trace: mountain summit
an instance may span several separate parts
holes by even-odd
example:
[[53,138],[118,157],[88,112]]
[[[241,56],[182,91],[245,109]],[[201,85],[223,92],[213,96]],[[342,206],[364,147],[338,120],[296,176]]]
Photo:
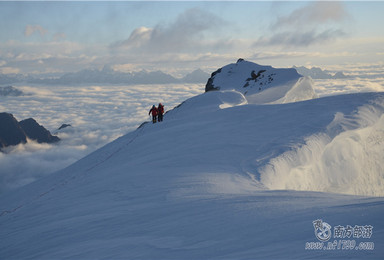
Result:
[[251,62],[240,59],[236,62],[225,66],[212,73],[205,87],[206,92],[214,90],[234,90],[243,94],[249,103],[255,104],[288,103],[317,98],[313,85],[314,84],[311,78],[302,76],[294,68],[274,68],[270,66],[264,66]]

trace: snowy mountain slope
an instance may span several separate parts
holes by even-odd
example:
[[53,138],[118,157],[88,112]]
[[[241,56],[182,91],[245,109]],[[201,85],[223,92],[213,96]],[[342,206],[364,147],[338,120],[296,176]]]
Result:
[[[337,172],[315,171],[325,165],[313,166],[312,171],[298,173],[297,169],[311,168],[318,158],[310,155],[324,155],[321,161],[326,165],[363,160],[364,149],[359,149],[359,144],[370,151],[370,156],[378,160],[382,154],[384,135],[382,131],[384,93],[371,93],[335,96],[287,104],[263,105],[248,104],[241,93],[234,91],[212,91],[185,101],[182,105],[166,114],[164,123],[147,124],[109,144],[67,168],[0,198],[0,259],[23,259],[27,258],[50,259],[66,258],[79,259],[270,259],[326,258],[379,259],[383,256],[384,228],[382,221],[384,202],[383,197],[363,197],[311,191],[350,192],[349,187],[358,187],[353,183],[358,179],[360,189],[353,189],[354,194],[383,196],[383,184],[373,182],[382,179],[383,163],[371,164],[370,178],[361,180],[362,173],[354,172],[346,182],[347,175],[331,181],[327,187],[325,182],[307,182],[306,174],[330,180]],[[306,242],[317,242],[312,222],[317,219],[322,219],[333,226],[342,225],[373,225],[372,239],[355,239],[358,243],[368,241],[375,242],[375,250],[305,250]],[[347,146],[351,154],[330,147],[343,148],[347,141],[354,141],[354,146]],[[283,183],[285,177],[279,173],[296,176]],[[370,194],[372,185],[379,185],[374,194]],[[277,167],[285,171],[272,172]],[[291,187],[292,180],[298,185]],[[293,191],[292,188],[308,191]]]
[[206,85],[206,91],[217,90],[235,90],[245,95],[249,103],[256,104],[279,103],[285,103],[294,102],[316,98],[318,97],[315,92],[313,86],[314,83],[310,77],[304,77],[297,73],[296,69],[278,68],[274,68],[270,66],[264,66],[251,62],[240,59],[235,63],[227,65],[213,72]]

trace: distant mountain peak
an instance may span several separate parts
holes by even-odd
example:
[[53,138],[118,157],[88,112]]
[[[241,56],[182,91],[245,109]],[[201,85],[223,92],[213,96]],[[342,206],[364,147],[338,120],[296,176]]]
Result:
[[30,118],[18,122],[12,114],[8,113],[0,113],[0,149],[5,147],[14,145],[23,144],[27,142],[27,138],[35,141],[39,143],[54,143],[59,141],[60,139],[56,136],[51,135],[51,133],[41,125],[37,123],[36,119]]
[[195,70],[183,77],[181,81],[183,82],[190,83],[199,83],[206,82],[209,77],[209,73],[204,72],[204,71],[199,68]]
[[11,86],[7,86],[3,87],[0,87],[0,96],[21,96],[25,94],[20,90]]
[[14,116],[12,114],[2,112],[4,113],[0,113],[0,149],[8,146],[15,145],[22,143],[26,143],[27,141],[25,133]]
[[59,141],[60,139],[56,136],[51,135],[51,133],[34,119],[33,118],[29,118],[19,122],[20,125],[24,131],[27,137],[38,142],[39,143],[54,143]]
[[342,72],[341,71],[337,72],[333,75],[328,71],[322,69],[318,67],[307,68],[303,66],[299,67],[293,66],[293,68],[297,70],[299,74],[303,75],[304,76],[309,76],[314,79],[341,79],[348,78],[348,76],[347,76]]

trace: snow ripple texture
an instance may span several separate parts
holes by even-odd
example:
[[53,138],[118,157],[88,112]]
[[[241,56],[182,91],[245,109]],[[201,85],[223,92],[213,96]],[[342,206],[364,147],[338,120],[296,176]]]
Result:
[[355,114],[347,116],[340,112],[336,113],[334,119],[325,133],[318,133],[307,138],[304,145],[292,149],[270,160],[268,164],[260,170],[260,182],[270,189],[284,189],[341,193],[345,194],[369,196],[384,196],[384,163],[384,113],[384,100],[380,99],[371,104],[360,107]]

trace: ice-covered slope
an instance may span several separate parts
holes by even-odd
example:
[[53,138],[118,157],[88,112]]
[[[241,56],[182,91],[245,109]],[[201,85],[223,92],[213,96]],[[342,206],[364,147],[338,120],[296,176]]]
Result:
[[[318,193],[311,190],[383,196],[383,93],[371,93],[336,96],[286,104],[264,105],[246,104],[244,96],[236,91],[212,91],[188,100],[179,107],[166,114],[164,122],[156,124],[149,123],[109,144],[67,168],[0,198],[0,259],[56,259],[60,258],[83,259],[288,259],[319,258],[380,259],[384,254],[383,197],[361,197],[324,192]],[[372,238],[356,238],[356,243],[371,242],[375,244],[374,250],[305,250],[306,242],[317,242],[312,221],[321,219],[333,226],[373,226]],[[352,171],[353,166],[363,165],[359,170]]]
[[255,104],[280,103],[286,103],[300,101],[317,98],[316,94],[313,87],[313,80],[309,77],[304,77],[298,73],[294,68],[274,68],[270,66],[264,66],[251,62],[240,59],[235,63],[227,65],[213,72],[206,85],[206,91],[219,90],[235,90],[244,94],[249,103]]

